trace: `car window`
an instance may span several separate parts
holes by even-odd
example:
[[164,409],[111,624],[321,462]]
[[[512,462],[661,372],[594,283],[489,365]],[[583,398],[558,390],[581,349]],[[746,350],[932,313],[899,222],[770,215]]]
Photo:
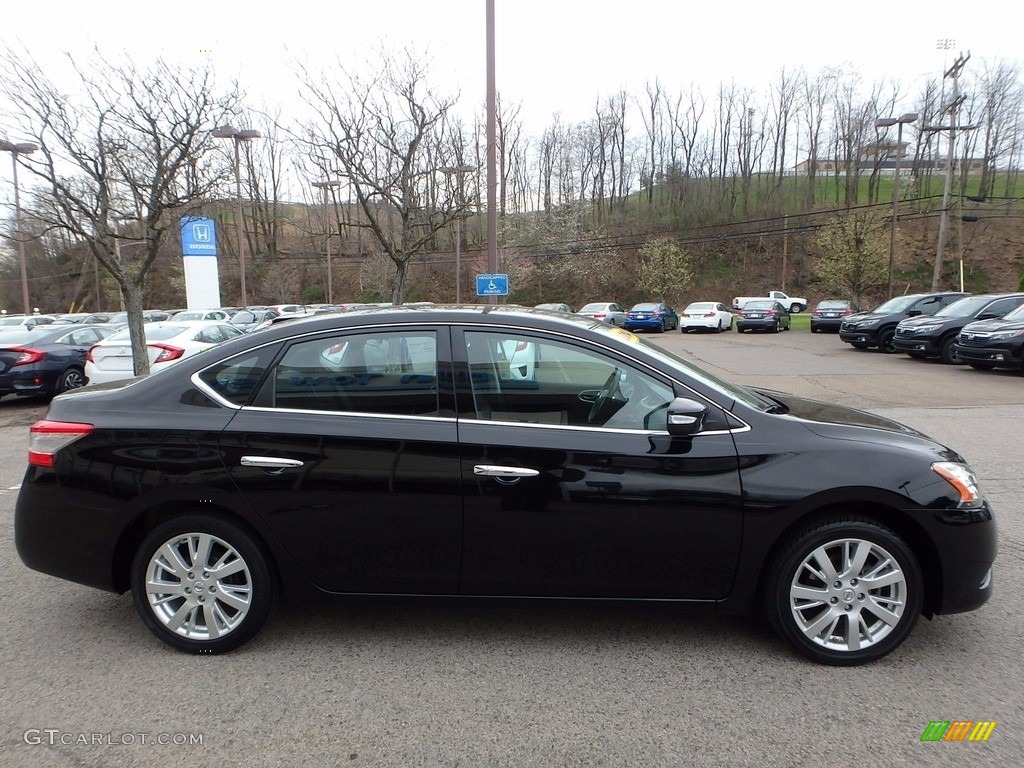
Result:
[[437,352],[436,334],[420,330],[413,332],[370,332],[332,335],[294,343],[287,350],[273,372],[275,387],[273,401],[275,407],[282,408],[382,414],[438,415]]
[[985,309],[985,314],[1000,317],[1024,303],[1024,297],[1007,297],[993,302],[990,306]]
[[602,353],[565,342],[524,335],[495,332],[466,332],[466,341],[475,418],[485,420],[637,430],[666,430],[667,406],[673,400],[673,389],[668,383]]
[[247,403],[265,372],[266,366],[263,360],[267,353],[265,349],[257,352],[251,352],[218,364],[203,371],[199,376],[205,384],[223,398],[240,406]]
[[80,346],[89,345],[103,338],[96,330],[90,328],[86,328],[73,331],[60,339],[62,342]]

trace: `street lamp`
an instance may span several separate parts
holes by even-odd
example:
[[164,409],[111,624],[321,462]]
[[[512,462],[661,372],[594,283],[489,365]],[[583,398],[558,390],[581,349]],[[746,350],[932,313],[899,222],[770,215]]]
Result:
[[30,142],[14,143],[0,139],[0,150],[12,152],[13,179],[15,200],[15,220],[16,238],[21,277],[24,309],[25,316],[31,314],[28,286],[24,240],[22,225],[22,216],[20,204],[20,196],[17,173],[18,163],[18,154],[30,154],[38,150],[38,145]]
[[326,241],[327,281],[327,302],[333,304],[333,280],[330,245],[331,231],[329,211],[329,189],[340,186],[342,182],[335,180],[326,180],[328,181],[313,182],[311,186],[323,190],[323,199],[325,223]]
[[919,117],[919,113],[906,113],[897,118],[880,118],[875,121],[875,128],[887,128],[897,124],[898,129],[893,187],[892,219],[891,226],[888,273],[888,298],[892,299],[894,290],[894,256],[896,243],[897,217],[899,194],[899,177],[900,163],[903,152],[902,133],[904,124],[916,122]]
[[241,305],[247,307],[247,294],[246,287],[242,200],[240,172],[240,142],[261,138],[261,134],[257,130],[247,129],[237,129],[229,124],[213,129],[211,135],[216,138],[231,138],[234,143],[234,169],[236,181],[237,212],[236,219],[240,269]]
[[[461,302],[461,212],[456,218],[455,263],[456,284],[455,289],[455,299],[457,304]],[[459,187],[459,204],[461,208],[465,203],[462,183],[464,174],[476,171],[476,167],[468,165],[458,165],[460,166],[442,167],[437,169],[448,177],[457,176]]]

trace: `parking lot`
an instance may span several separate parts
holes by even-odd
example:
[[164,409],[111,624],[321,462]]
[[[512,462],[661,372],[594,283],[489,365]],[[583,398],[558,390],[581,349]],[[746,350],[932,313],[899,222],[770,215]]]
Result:
[[[780,334],[655,334],[645,336],[731,380],[844,404],[894,417],[959,450],[972,464],[996,511],[1001,537],[994,598],[977,612],[922,621],[900,649],[872,666],[845,669],[817,666],[798,657],[757,620],[686,616],[646,608],[372,604],[298,609],[283,605],[259,637],[234,654],[196,658],[169,651],[142,626],[128,596],[116,596],[59,581],[24,568],[13,548],[13,507],[24,466],[28,426],[46,411],[41,403],[0,398],[0,591],[3,614],[0,764],[7,766],[152,766],[158,762],[264,766],[476,766],[877,765],[1014,765],[1024,756],[1024,530],[1018,425],[1024,422],[1024,378],[1013,372],[987,372],[853,349],[833,335],[794,331]],[[988,742],[922,743],[920,737],[931,721],[997,721]]]

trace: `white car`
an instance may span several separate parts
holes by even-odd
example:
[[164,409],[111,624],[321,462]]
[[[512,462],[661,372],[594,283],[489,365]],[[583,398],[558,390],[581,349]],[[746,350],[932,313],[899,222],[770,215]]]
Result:
[[172,319],[177,322],[187,322],[204,320],[227,321],[230,319],[230,315],[227,311],[219,309],[197,309],[193,310],[184,310],[173,315]]
[[[150,362],[151,372],[156,372],[177,361],[200,353],[223,341],[243,335],[242,331],[226,322],[216,321],[193,321],[179,322],[171,320],[160,322],[149,323],[144,326]],[[134,368],[129,331],[125,328],[113,334],[90,348],[86,355],[85,376],[89,384],[103,383],[134,377]]]
[[733,326],[733,313],[723,304],[716,302],[695,302],[687,306],[680,314],[679,326],[682,333],[692,330],[700,329],[709,330],[717,333],[725,330],[731,330]]
[[620,327],[624,324],[626,315],[625,310],[616,303],[599,302],[587,304],[578,310],[575,314],[596,319]]

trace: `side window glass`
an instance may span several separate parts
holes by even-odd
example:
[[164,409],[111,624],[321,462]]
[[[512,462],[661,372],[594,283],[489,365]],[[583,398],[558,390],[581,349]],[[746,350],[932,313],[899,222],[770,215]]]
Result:
[[564,342],[535,337],[486,332],[466,332],[466,337],[472,395],[477,419],[499,421],[640,430],[665,430],[667,408],[674,396],[669,384],[601,353]]
[[265,373],[265,366],[261,361],[261,354],[249,353],[242,357],[237,357],[214,366],[203,371],[200,376],[204,383],[226,400],[240,406],[244,405],[249,401],[256,386]]
[[385,414],[438,415],[437,352],[436,335],[432,332],[413,332],[361,333],[327,336],[295,343],[286,352],[274,371],[274,406],[279,408]]

